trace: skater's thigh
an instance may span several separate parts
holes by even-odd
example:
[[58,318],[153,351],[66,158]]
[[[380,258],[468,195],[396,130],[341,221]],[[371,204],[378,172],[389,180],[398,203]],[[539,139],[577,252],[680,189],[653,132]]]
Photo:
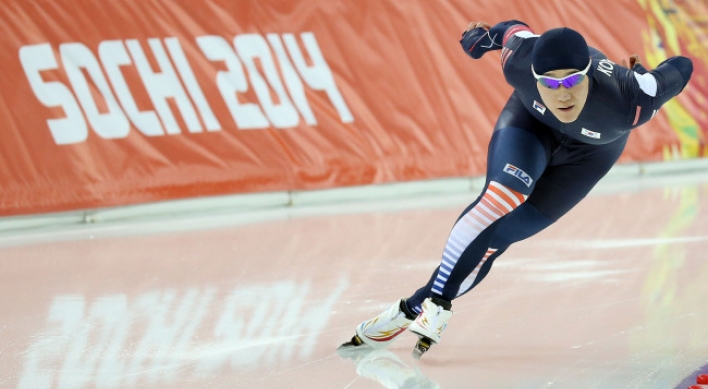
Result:
[[489,246],[500,250],[504,250],[514,243],[528,238],[536,234],[552,224],[554,220],[549,219],[531,204],[527,201],[510,213],[498,221],[493,235],[489,243]]
[[535,184],[546,168],[549,162],[553,145],[553,137],[547,127],[533,118],[513,95],[503,110],[493,134],[489,146],[487,164],[487,181],[495,181],[522,194],[529,195],[534,189]]
[[534,190],[526,201],[551,220],[556,221],[581,201],[612,167],[620,156],[626,143],[627,136],[611,144],[599,146],[585,145],[564,148],[554,155],[550,165],[539,179]]

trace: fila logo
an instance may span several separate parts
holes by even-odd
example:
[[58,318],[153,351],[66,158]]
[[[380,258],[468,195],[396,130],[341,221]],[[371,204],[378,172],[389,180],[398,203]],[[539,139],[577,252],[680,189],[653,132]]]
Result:
[[529,188],[533,182],[533,180],[527,173],[520,169],[512,165],[507,163],[504,168],[504,172],[514,176],[522,181]]
[[601,137],[601,133],[592,131],[582,127],[581,134],[594,139],[600,139]]
[[546,107],[535,100],[534,100],[533,104],[533,108],[540,112],[543,116],[544,113],[545,115]]

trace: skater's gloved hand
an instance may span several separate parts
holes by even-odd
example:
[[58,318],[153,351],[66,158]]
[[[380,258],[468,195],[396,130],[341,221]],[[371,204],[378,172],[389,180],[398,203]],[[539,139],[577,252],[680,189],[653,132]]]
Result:
[[501,49],[502,47],[504,36],[508,28],[518,25],[522,25],[528,27],[525,23],[515,20],[501,22],[492,27],[491,25],[485,22],[471,22],[463,33],[460,42],[463,48],[468,55],[475,59],[479,59],[488,51]]
[[460,42],[466,53],[475,59],[481,58],[484,53],[494,48],[495,43],[488,34],[491,25],[485,22],[471,22],[463,33]]

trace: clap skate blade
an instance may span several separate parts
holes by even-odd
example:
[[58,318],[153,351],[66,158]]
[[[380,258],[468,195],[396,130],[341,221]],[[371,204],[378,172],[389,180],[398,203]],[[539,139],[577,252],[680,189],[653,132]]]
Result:
[[414,348],[412,355],[415,359],[420,359],[422,355],[428,351],[433,343],[431,339],[427,337],[421,337],[417,342]]
[[367,353],[374,351],[372,347],[363,342],[358,335],[354,335],[351,340],[342,344],[336,349],[336,353],[342,358],[357,361],[364,357]]
[[338,347],[338,350],[351,349],[351,348],[362,347],[368,347],[361,339],[358,335],[355,334],[351,339],[350,341],[344,343]]

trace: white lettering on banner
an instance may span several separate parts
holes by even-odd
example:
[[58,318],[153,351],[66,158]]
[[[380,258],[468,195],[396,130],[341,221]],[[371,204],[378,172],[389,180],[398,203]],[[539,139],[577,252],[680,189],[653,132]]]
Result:
[[55,143],[59,145],[76,143],[86,141],[88,134],[88,128],[82,112],[71,91],[66,85],[57,81],[45,82],[42,78],[41,71],[58,69],[58,64],[49,44],[37,44],[39,45],[25,46],[21,47],[19,53],[20,60],[25,72],[32,90],[42,104],[47,107],[62,107],[65,117],[58,119],[48,119],[47,123]]
[[308,125],[316,125],[317,122],[306,97],[303,83],[298,75],[286,53],[280,37],[276,34],[267,34],[267,38],[278,59],[285,83],[292,98],[294,103]]
[[156,59],[161,72],[153,72],[139,42],[133,39],[124,41],[125,42],[150,98],[168,134],[180,134],[180,129],[167,102],[167,98],[173,98],[183,117],[188,127],[190,132],[201,132],[202,128],[195,111],[174,70],[159,39],[155,38],[149,38],[148,43]]
[[324,90],[334,105],[340,116],[342,122],[349,123],[354,121],[353,117],[336,85],[330,69],[322,55],[313,33],[302,33],[301,38],[308,51],[309,56],[313,63],[313,67],[308,67],[295,39],[294,34],[283,34],[283,39],[296,67],[304,80],[310,87],[316,90]]
[[186,87],[209,131],[216,131],[222,129],[206,99],[187,60],[183,50],[177,38],[166,38],[165,42],[171,57],[177,68],[182,80]]
[[263,285],[243,286],[231,291],[222,299],[215,288],[191,288],[181,292],[171,290],[147,292],[130,299],[124,294],[104,296],[91,302],[81,295],[58,296],[53,299],[45,328],[31,338],[32,342],[24,353],[22,369],[17,389],[51,388],[76,389],[90,387],[102,389],[145,386],[166,387],[194,376],[199,377],[211,376],[224,368],[242,370],[264,363],[272,363],[310,356],[317,344],[334,308],[348,286],[347,279],[341,279],[328,293],[313,297],[309,282],[298,283],[286,281]]
[[[299,121],[298,113],[285,93],[283,85],[277,71],[267,41],[259,34],[244,34],[234,37],[234,45],[247,70],[251,84],[269,120],[275,127],[282,128],[296,127]],[[259,59],[268,82],[267,84],[256,67],[255,59]],[[272,99],[268,84],[272,87],[278,99],[280,104],[276,104]]]
[[223,38],[219,36],[205,36],[196,38],[197,43],[208,60],[215,61],[224,61],[226,65],[227,71],[218,71],[216,78],[216,82],[220,92],[238,128],[243,129],[253,129],[266,128],[270,125],[267,119],[257,104],[251,103],[239,103],[237,93],[248,91],[248,85],[242,65],[231,45]]
[[[101,67],[90,49],[81,43],[70,43],[68,44],[61,44],[59,50],[63,65],[75,93],[91,126],[101,137],[109,139],[114,138],[125,138],[130,130],[130,124],[127,117],[120,108],[102,72]],[[108,113],[100,113],[93,94],[81,69],[86,71],[96,86],[108,108]]]
[[130,120],[137,129],[146,136],[157,136],[164,135],[161,123],[154,111],[140,111],[124,78],[120,67],[133,64],[122,41],[118,40],[100,42],[98,49],[100,59],[121,105]]
[[[89,127],[101,138],[116,139],[128,136],[131,124],[145,136],[175,135],[184,132],[174,114],[179,113],[189,132],[218,131],[222,128],[197,79],[178,38],[147,38],[147,44],[157,65],[154,70],[148,60],[142,43],[135,39],[102,41],[98,46],[98,60],[90,49],[81,43],[64,43],[59,46],[58,54],[71,87],[59,81],[44,81],[41,71],[60,70],[53,48],[47,43],[22,47],[19,52],[20,60],[32,90],[42,105],[51,108],[62,108],[65,117],[48,119],[47,123],[55,143],[60,145],[84,142],[89,136]],[[307,125],[314,126],[318,124],[305,92],[305,85],[313,90],[325,92],[343,123],[352,123],[354,119],[336,84],[331,71],[320,50],[313,33],[306,32],[299,35],[310,60],[308,64],[294,34],[245,34],[234,36],[232,45],[221,36],[202,36],[194,38],[198,48],[207,60],[224,63],[226,70],[216,71],[215,84],[238,129],[292,128],[298,126],[301,116]],[[125,78],[122,67],[134,66],[155,110],[140,110]],[[238,95],[249,92],[251,87],[258,102],[243,101]],[[174,108],[167,101],[175,102]]]

